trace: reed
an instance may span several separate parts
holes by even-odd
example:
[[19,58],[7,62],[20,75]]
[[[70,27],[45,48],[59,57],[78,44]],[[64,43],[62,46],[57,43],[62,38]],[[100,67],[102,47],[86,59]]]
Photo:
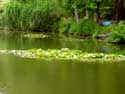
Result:
[[16,1],[12,1],[8,3],[3,14],[4,16],[5,25],[9,27],[10,29],[28,31],[43,31],[45,32],[50,31],[57,30],[56,28],[59,26],[55,25],[58,21],[58,18],[56,10],[54,6],[54,2],[51,0],[33,0],[35,1],[31,0],[18,0],[20,1],[14,0]]

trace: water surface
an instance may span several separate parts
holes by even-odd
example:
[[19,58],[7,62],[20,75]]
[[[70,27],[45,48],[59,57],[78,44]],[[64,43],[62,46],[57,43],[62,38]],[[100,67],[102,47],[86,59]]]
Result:
[[[54,61],[52,62],[44,61],[36,59],[31,59],[21,58],[11,55],[4,54],[0,54],[0,94],[54,94],[124,94],[125,92],[125,62],[123,62],[112,64],[88,64],[85,62],[77,63],[79,62],[65,61],[59,61],[61,62]],[[11,34],[8,35],[8,32],[3,34],[0,34],[0,49],[18,49],[22,50],[36,48],[48,49],[49,48],[59,49],[65,47],[71,48],[74,49],[79,49],[88,52],[95,52],[116,53],[120,53],[124,55],[125,51],[124,45],[118,46],[116,46],[100,41],[87,40],[83,41],[74,41],[76,40],[71,41],[67,41],[59,38],[59,36],[50,37],[46,39],[32,39],[24,38],[22,32],[21,34],[17,33]]]

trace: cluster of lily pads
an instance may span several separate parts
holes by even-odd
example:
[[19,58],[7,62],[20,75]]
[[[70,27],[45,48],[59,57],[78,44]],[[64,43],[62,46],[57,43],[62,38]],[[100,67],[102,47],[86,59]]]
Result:
[[83,52],[80,50],[71,49],[67,48],[61,48],[63,49],[58,50],[60,49],[49,49],[45,50],[41,49],[37,49],[23,50],[1,50],[0,53],[8,53],[13,54],[20,57],[29,58],[35,58],[47,60],[53,61],[51,60],[70,60],[75,61],[86,62],[90,63],[88,62],[92,63],[90,62],[110,62],[108,63],[112,62],[110,63],[114,62],[118,62],[125,61],[125,56],[123,55],[112,54],[96,53],[91,53]]
[[33,33],[35,34],[25,34],[24,37],[29,38],[42,38],[43,39],[49,37],[48,35],[44,34],[40,33],[42,34],[37,34]]

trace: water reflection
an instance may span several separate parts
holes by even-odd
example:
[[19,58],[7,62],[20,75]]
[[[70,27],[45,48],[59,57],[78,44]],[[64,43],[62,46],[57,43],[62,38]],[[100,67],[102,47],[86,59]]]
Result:
[[61,37],[57,35],[50,35],[50,37],[49,38],[41,39],[31,39],[23,37],[24,35],[24,33],[22,32],[13,32],[9,33],[0,33],[0,48],[1,50],[6,49],[18,49],[22,50],[35,48],[39,48],[46,49],[50,48],[55,49],[66,48],[77,49],[87,52],[95,53],[99,52],[110,53],[114,53],[125,54],[125,49],[124,45],[114,45],[107,43],[103,41],[92,40],[88,39],[90,40],[85,40],[81,41],[75,40],[69,41],[70,37],[69,40],[67,37],[65,40],[65,36]]

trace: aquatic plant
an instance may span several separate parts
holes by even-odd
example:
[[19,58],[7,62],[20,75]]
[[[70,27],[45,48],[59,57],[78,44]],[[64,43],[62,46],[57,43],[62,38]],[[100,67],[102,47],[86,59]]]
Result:
[[63,49],[58,50],[60,49],[49,49],[45,50],[41,49],[37,49],[21,50],[0,50],[0,53],[6,53],[13,54],[20,57],[27,58],[34,58],[48,60],[52,61],[55,60],[66,60],[77,61],[89,63],[94,63],[92,62],[100,63],[107,62],[109,63],[114,62],[118,62],[125,61],[125,56],[123,55],[112,54],[96,53],[91,53],[83,52],[80,50],[71,49],[67,48],[61,48]]
[[43,38],[41,39],[49,37],[48,35],[40,33],[41,34],[37,34],[36,33],[32,34],[25,34],[24,37],[29,38]]

